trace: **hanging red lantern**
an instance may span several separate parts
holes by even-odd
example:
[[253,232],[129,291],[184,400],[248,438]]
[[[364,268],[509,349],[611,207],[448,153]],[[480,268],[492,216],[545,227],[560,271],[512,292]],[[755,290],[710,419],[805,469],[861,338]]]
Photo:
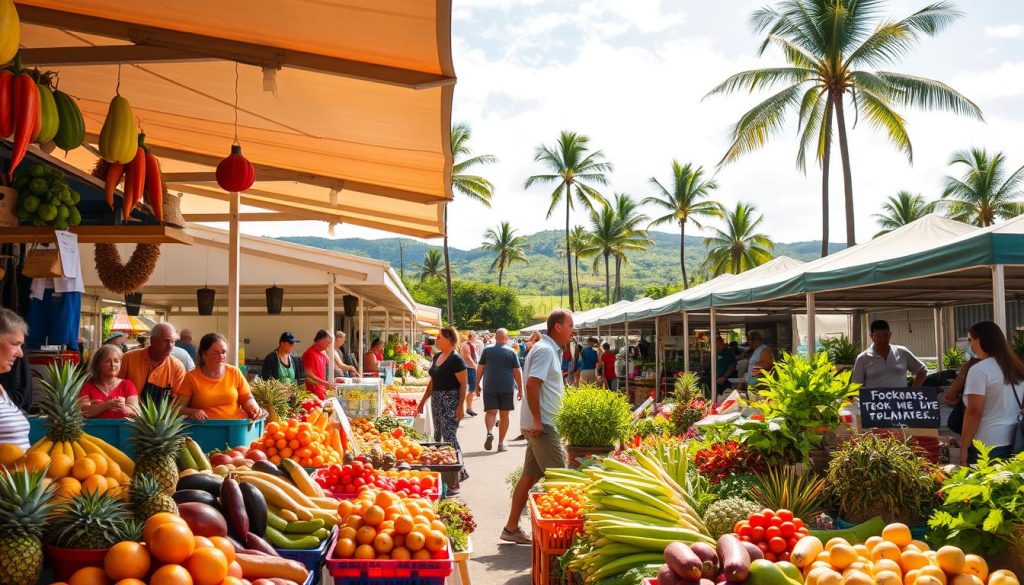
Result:
[[248,189],[253,185],[255,178],[255,172],[253,164],[242,155],[240,144],[233,144],[230,155],[219,163],[216,170],[216,177],[218,185],[227,192],[242,192]]

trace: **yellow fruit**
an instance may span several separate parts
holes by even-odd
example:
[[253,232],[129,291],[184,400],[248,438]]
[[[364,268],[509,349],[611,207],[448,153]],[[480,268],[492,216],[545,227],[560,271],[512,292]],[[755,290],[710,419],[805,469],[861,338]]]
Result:
[[875,573],[874,576],[875,583],[878,585],[903,585],[900,575],[890,570],[884,570]]
[[17,444],[2,444],[0,447],[0,466],[8,467],[12,465],[24,456],[23,450]]
[[841,574],[833,570],[827,570],[817,577],[816,585],[843,585],[843,578]]
[[107,483],[104,477],[100,475],[90,475],[82,484],[82,491],[87,493],[94,492],[105,492],[108,488]]
[[25,465],[32,471],[39,471],[45,468],[50,464],[51,460],[50,456],[48,454],[38,451],[30,452],[25,456],[24,461]]
[[985,585],[985,583],[975,575],[965,574],[958,574],[952,578],[949,585]]
[[939,581],[943,585],[947,585],[947,575],[939,568],[937,566],[929,565],[919,570],[918,579],[918,583],[924,577],[931,577]]
[[822,551],[815,557],[815,561],[819,561],[828,562],[831,567],[831,554],[827,551]]
[[54,479],[59,479],[68,476],[71,471],[74,461],[69,457],[62,453],[54,455],[51,459],[50,466],[47,473],[47,477]]
[[875,585],[874,579],[862,571],[855,570],[844,573],[844,583],[847,585]]
[[93,460],[86,458],[82,458],[75,461],[72,470],[72,476],[80,481],[84,481],[95,474],[96,474],[96,465]]
[[872,536],[867,539],[864,544],[869,551],[873,551],[876,546],[880,543],[884,541],[880,536]]
[[841,571],[848,567],[859,558],[855,550],[848,544],[840,543],[836,543],[829,549],[830,561],[835,569]]
[[827,572],[835,572],[829,567],[819,566],[811,569],[806,575],[804,581],[804,585],[819,585],[819,578]]
[[917,552],[923,552],[923,550],[912,542],[901,548],[902,552],[910,551]]
[[[1020,581],[1012,571],[1001,569],[992,572],[988,579],[988,585],[1020,585]],[[968,557],[975,556],[973,555],[968,555]],[[967,563],[970,564],[970,558]]]
[[928,558],[921,552],[913,550],[908,550],[900,554],[900,563],[904,570],[904,571],[908,571],[917,569],[921,569],[930,565]]
[[91,459],[95,463],[96,469],[95,473],[106,476],[108,475],[108,466],[109,466],[107,458],[101,454],[91,453],[86,455],[86,458]]
[[812,563],[823,549],[821,542],[817,537],[811,536],[807,536],[800,539],[795,545],[791,555],[791,562],[798,567],[804,567]]
[[871,563],[863,560],[858,560],[849,565],[843,572],[845,577],[846,572],[857,571],[867,573],[871,573]]
[[904,573],[904,585],[915,585],[917,577],[921,574],[919,570],[912,570]]
[[881,535],[884,540],[891,542],[902,548],[911,543],[912,537],[909,527],[901,523],[894,523],[886,526],[883,530]]
[[901,552],[900,548],[891,542],[881,541],[875,545],[871,552],[871,559],[876,562],[883,559],[886,559],[898,562],[900,559]]
[[963,572],[966,562],[966,557],[962,550],[953,546],[943,546],[936,551],[936,561],[939,567],[949,574],[956,575]]
[[121,478],[123,472],[118,464],[114,461],[108,459],[108,463],[107,470],[105,475]]
[[[965,563],[961,572],[974,575],[978,577],[983,581],[989,580],[989,568],[984,558],[974,554],[967,554],[965,557]],[[1002,571],[996,571],[992,573],[993,576]],[[1011,577],[1014,574],[1010,573]]]
[[946,585],[944,581],[932,575],[918,575],[914,585]]
[[899,575],[902,580],[903,571],[898,562],[888,559],[882,559],[875,562],[873,566],[873,571],[876,575],[880,572],[885,571],[889,571]]
[[911,540],[911,544],[915,545],[920,551],[925,552],[930,550],[930,546],[926,542],[919,540]]
[[855,550],[859,557],[866,559],[870,559],[870,552],[864,544],[858,544],[853,546],[854,550]]
[[824,549],[829,552],[835,546],[841,544],[849,546],[849,542],[845,539],[840,537],[836,537],[831,539],[825,544]]

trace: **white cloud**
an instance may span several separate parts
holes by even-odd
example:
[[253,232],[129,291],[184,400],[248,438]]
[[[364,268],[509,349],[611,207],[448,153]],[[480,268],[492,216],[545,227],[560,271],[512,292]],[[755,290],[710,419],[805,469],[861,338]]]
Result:
[[1024,26],[1017,24],[1010,24],[1002,26],[989,26],[984,28],[983,31],[986,36],[998,38],[1016,38],[1024,34]]
[[954,86],[959,88],[973,99],[978,100],[987,100],[1019,96],[1024,94],[1024,61],[1012,63],[1003,63],[997,67],[990,69],[979,69],[962,72],[955,77]]

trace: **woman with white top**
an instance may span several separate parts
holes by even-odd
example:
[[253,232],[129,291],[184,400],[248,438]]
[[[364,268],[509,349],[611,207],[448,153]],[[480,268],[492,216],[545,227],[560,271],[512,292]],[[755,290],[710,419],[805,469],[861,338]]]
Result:
[[[14,365],[15,361],[23,356],[22,348],[28,329],[26,322],[17,314],[7,308],[0,308],[0,373],[10,372]],[[25,415],[13,401],[8,393],[0,386],[0,444],[15,444],[24,451],[30,447],[29,438],[29,423]]]
[[1024,391],[1024,364],[1010,349],[1003,331],[992,321],[985,321],[974,324],[968,331],[968,338],[972,352],[980,359],[968,372],[963,393],[966,408],[961,437],[960,465],[975,464],[979,454],[972,443],[976,440],[990,448],[990,458],[1006,458],[1010,456],[1016,427],[1022,410],[1021,402]]
[[762,335],[757,331],[750,331],[747,336],[751,352],[746,375],[747,384],[749,389],[753,389],[759,381],[764,372],[771,370],[774,362],[774,356],[770,347],[763,343]]

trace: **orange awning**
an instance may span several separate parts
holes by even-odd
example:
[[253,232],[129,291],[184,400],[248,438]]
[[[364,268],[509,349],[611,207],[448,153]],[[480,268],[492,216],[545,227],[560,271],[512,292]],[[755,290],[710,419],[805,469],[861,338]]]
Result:
[[[234,138],[236,65],[238,78],[238,137],[247,158],[257,166],[257,182],[241,203],[303,218],[360,225],[421,237],[442,236],[442,203],[450,199],[450,122],[454,74],[450,52],[450,0],[302,0],[141,2],[128,5],[110,0],[26,0],[17,2],[23,24],[24,64],[60,72],[60,89],[77,98],[86,120],[88,140],[95,143],[110,100],[116,90],[131,103],[148,143],[161,158],[171,189],[189,194],[183,206],[186,212],[226,212],[226,195],[212,182],[211,171],[228,152]],[[81,168],[90,168],[95,158],[79,149],[68,159]],[[275,70],[277,94],[264,90],[265,73]]]

